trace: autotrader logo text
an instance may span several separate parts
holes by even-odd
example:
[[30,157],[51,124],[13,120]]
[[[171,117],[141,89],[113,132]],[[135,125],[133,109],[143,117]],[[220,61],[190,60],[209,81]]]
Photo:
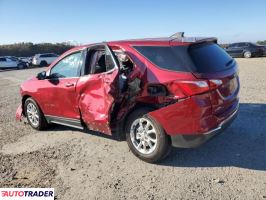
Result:
[[19,199],[20,200],[27,199],[36,200],[34,199],[43,200],[50,200],[54,199],[54,189],[52,188],[0,188],[0,194],[1,200],[3,199],[4,200],[6,199],[11,200]]

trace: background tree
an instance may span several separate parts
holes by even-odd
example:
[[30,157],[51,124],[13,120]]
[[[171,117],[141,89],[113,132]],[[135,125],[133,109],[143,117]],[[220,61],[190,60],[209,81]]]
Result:
[[67,43],[58,43],[54,44],[50,43],[44,43],[34,44],[30,42],[28,43],[18,43],[6,45],[0,45],[0,56],[8,56],[25,57],[34,56],[35,54],[42,53],[55,53],[60,55],[61,54],[73,47],[74,46]]
[[257,44],[264,45],[266,45],[266,40],[262,41],[258,41]]

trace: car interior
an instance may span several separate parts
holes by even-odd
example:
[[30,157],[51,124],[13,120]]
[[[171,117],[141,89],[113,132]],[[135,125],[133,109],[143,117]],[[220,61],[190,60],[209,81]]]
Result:
[[106,72],[106,68],[105,53],[105,48],[102,46],[98,46],[91,49],[89,49],[86,57],[85,74],[94,74]]
[[[96,74],[106,72],[114,68],[115,65],[111,57],[106,51],[105,46],[104,46],[98,45],[100,46],[96,46],[89,49],[86,57],[85,68],[85,74]],[[132,71],[134,65],[131,59],[121,50],[114,50],[115,59],[119,62],[120,73],[129,73],[129,71]],[[124,55],[123,59],[121,59],[121,55]]]
[[[85,70],[84,75],[91,74],[97,74],[106,72],[112,70],[115,66],[110,54],[106,51],[105,46],[101,45],[97,46],[96,46],[89,49],[88,50],[85,63]],[[118,61],[119,65],[119,84],[120,92],[123,92],[127,90],[127,81],[128,81],[127,77],[129,73],[133,70],[134,65],[130,58],[120,49],[114,49],[116,50],[112,50],[115,56],[115,59]]]

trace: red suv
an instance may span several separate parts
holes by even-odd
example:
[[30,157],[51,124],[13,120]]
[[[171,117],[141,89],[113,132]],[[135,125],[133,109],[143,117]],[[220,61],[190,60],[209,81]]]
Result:
[[38,130],[46,128],[48,124],[54,123],[82,129],[86,128],[122,139],[126,138],[130,149],[138,157],[148,162],[155,162],[165,157],[169,152],[172,146],[176,147],[189,148],[198,146],[221,132],[231,123],[236,116],[239,103],[239,82],[237,64],[217,43],[217,38],[191,38],[177,35],[167,38],[144,39],[117,41],[87,45],[74,48],[65,53],[52,63],[49,68],[31,79],[24,82],[21,86],[22,103],[17,110],[16,118],[20,120],[24,115],[32,127]]

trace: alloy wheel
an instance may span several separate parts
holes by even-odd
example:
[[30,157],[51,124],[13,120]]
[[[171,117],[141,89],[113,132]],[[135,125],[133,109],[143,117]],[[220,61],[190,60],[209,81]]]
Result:
[[33,103],[31,103],[31,102],[27,104],[27,110],[26,110],[28,118],[31,124],[36,127],[39,125],[39,115],[38,111],[36,107]]
[[150,120],[146,118],[137,118],[132,124],[130,130],[130,135],[131,141],[136,150],[143,154],[150,154],[154,151],[156,147],[158,142],[157,143],[158,140],[155,127],[154,126]]

